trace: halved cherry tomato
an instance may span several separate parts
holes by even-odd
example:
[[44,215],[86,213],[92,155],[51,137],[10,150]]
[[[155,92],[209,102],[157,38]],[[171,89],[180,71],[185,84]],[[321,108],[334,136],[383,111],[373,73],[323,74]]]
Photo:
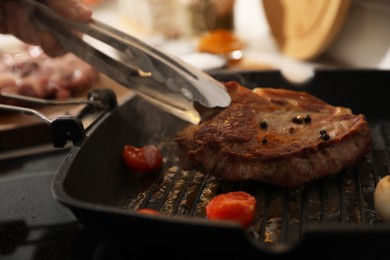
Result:
[[157,170],[161,168],[163,164],[163,158],[159,148],[154,145],[148,145],[141,147],[137,147],[130,145],[125,145],[123,149],[122,154],[124,160],[129,169],[138,172],[144,173],[148,173]]
[[147,208],[141,208],[143,209],[138,209],[137,212],[140,213],[149,214],[156,215],[160,215],[160,212],[156,210]]
[[256,209],[256,202],[255,197],[245,192],[241,191],[232,192],[221,194],[215,197],[207,204],[206,209],[206,215],[209,220],[230,220],[239,222],[244,228],[248,228],[251,224],[252,220],[253,221]]

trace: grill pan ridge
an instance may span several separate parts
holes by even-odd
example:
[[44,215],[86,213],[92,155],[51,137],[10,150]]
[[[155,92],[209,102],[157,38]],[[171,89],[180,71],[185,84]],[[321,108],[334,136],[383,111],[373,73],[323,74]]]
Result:
[[[185,127],[186,123],[147,104],[141,99],[135,98],[113,111],[99,123],[82,145],[73,147],[59,169],[53,181],[52,191],[55,198],[68,207],[83,224],[122,248],[129,250],[149,250],[155,248],[168,254],[180,248],[184,250],[200,248],[216,253],[239,254],[246,257],[294,255],[304,255],[308,248],[322,250],[324,256],[353,251],[359,246],[372,250],[374,246],[366,241],[376,241],[375,247],[390,238],[390,227],[381,221],[375,212],[373,197],[376,185],[380,178],[388,174],[390,138],[390,110],[379,106],[372,107],[367,104],[386,104],[385,87],[390,84],[390,72],[373,70],[319,70],[311,80],[301,85],[295,85],[286,81],[278,71],[214,72],[213,76],[222,81],[235,80],[250,88],[265,86],[270,87],[280,87],[307,91],[332,104],[350,107],[354,113],[362,113],[366,115],[373,134],[372,149],[363,161],[339,174],[316,181],[299,190],[287,190],[252,181],[233,182],[205,173],[182,170],[175,152],[174,135]],[[249,229],[243,230],[233,223],[223,223],[208,221],[205,216],[205,207],[210,199],[216,195],[235,190],[244,190],[256,196],[257,208],[255,219]],[[142,146],[147,143],[158,144],[164,156],[164,168],[159,172],[145,176],[131,174],[126,168],[121,158],[121,151],[125,143]],[[159,210],[163,215],[157,216],[136,214],[134,210],[145,207]],[[324,242],[332,244],[332,249],[328,248]],[[218,241],[224,242],[217,247]]]

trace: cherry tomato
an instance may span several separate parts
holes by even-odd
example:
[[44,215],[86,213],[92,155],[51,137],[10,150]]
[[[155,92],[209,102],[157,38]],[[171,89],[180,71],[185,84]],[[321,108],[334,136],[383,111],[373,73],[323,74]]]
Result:
[[160,212],[159,211],[147,208],[141,208],[143,209],[138,209],[137,212],[140,213],[149,214],[156,215],[160,215]]
[[245,192],[241,191],[232,192],[221,194],[215,197],[207,204],[206,209],[206,214],[208,219],[213,220],[230,220],[239,222],[244,228],[248,228],[251,224],[252,220],[253,221],[256,209],[256,202],[255,197]]
[[125,145],[123,149],[122,154],[124,160],[128,168],[136,172],[147,173],[157,170],[162,167],[163,163],[163,158],[159,148],[153,145],[148,145],[141,147],[137,147],[130,145]]

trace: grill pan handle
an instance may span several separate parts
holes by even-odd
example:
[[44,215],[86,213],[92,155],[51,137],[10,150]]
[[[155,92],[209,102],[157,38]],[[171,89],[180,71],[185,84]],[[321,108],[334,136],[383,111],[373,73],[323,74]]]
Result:
[[80,119],[76,117],[72,116],[60,116],[51,122],[51,126],[50,124],[51,129],[52,139],[53,146],[57,148],[61,148],[65,146],[68,140],[72,141],[74,145],[78,146],[84,141],[86,136],[84,127]]
[[107,112],[112,110],[117,107],[117,100],[114,91],[110,89],[93,89],[88,94],[88,99],[73,99],[64,101],[54,100],[48,100],[4,93],[0,93],[0,97],[32,103],[36,105],[64,105],[85,104],[86,106],[80,113],[78,117],[77,116],[65,115],[59,116],[53,120],[49,118],[35,109],[20,106],[0,104],[0,110],[4,110],[22,113],[25,114],[30,115],[40,120],[50,126],[53,146],[57,148],[61,148],[65,146],[68,140],[72,141],[74,145],[79,146],[86,139],[86,132],[82,121],[79,117],[86,113],[84,110],[91,111],[103,111]]

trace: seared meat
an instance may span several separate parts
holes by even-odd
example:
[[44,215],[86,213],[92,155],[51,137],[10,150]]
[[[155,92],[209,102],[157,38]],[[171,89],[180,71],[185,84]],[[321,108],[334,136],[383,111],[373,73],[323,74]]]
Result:
[[[9,52],[0,53],[0,91],[4,93],[9,93],[23,95],[33,97],[51,99],[66,99],[80,94],[91,88],[98,78],[98,71],[71,53],[66,54],[60,57],[52,58],[44,54],[41,48],[37,46],[24,45],[17,53],[7,53]],[[10,101],[8,98],[0,101],[4,103],[19,104],[15,101]]]
[[302,187],[307,183],[323,177],[335,174],[346,168],[354,165],[368,153],[371,147],[371,131],[363,115],[354,115],[349,108],[333,106],[307,93],[283,89],[259,88],[252,91],[234,82],[224,83],[233,101],[230,106],[222,110],[218,109],[216,115],[210,116],[210,111],[206,111],[209,117],[199,125],[192,125],[187,128],[174,139],[177,144],[177,153],[184,170],[197,170],[221,176],[230,180],[245,180],[250,179],[282,187],[294,189]]

